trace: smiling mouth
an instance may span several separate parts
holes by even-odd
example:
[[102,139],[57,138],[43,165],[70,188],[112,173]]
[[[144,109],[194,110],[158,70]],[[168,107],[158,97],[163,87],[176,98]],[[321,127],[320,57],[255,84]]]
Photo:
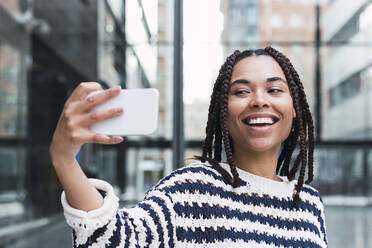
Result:
[[243,120],[243,123],[246,125],[253,127],[262,127],[271,126],[275,124],[280,120],[277,119],[273,119],[270,121],[255,122],[251,123],[253,122],[250,123],[248,118],[247,118]]

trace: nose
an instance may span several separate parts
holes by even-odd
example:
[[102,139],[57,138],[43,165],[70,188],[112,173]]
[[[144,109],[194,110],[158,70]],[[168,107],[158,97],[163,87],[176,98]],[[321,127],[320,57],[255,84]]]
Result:
[[251,95],[251,100],[250,98],[249,106],[253,108],[259,108],[268,107],[268,101],[266,97],[265,93],[264,93],[257,91]]

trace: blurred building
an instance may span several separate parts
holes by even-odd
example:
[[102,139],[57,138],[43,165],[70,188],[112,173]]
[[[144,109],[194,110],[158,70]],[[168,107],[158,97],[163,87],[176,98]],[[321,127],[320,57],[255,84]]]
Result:
[[[372,28],[372,6],[371,1],[364,0],[356,1],[335,0],[330,2],[328,7],[322,15],[321,23],[323,32],[323,39],[326,45],[322,50],[322,69],[323,95],[324,99],[322,113],[323,122],[322,129],[322,136],[324,140],[331,140],[345,143],[344,148],[340,149],[330,149],[319,153],[319,159],[322,169],[320,177],[325,192],[332,194],[339,194],[371,196],[372,186],[369,182],[372,177],[372,157],[365,143],[372,138],[371,102],[372,62],[371,48]],[[348,146],[348,142],[354,142],[360,144],[355,148]]]
[[252,42],[256,42],[260,40],[259,24],[260,8],[260,1],[256,0],[221,0],[220,9],[224,16],[224,29],[221,35],[223,44],[225,44],[224,49],[224,53],[225,57],[230,54],[235,50],[244,50],[252,48]]
[[[159,118],[157,131],[150,137],[155,140],[168,140],[172,138],[172,131],[173,119],[172,117],[173,105],[173,2],[166,0],[159,0],[157,1],[126,1],[126,11],[127,57],[127,88],[151,87],[159,89]],[[159,144],[152,148],[142,144],[139,137],[127,137],[128,142],[139,142],[139,147],[133,148],[124,148],[120,153],[126,152],[126,159],[122,165],[125,169],[126,180],[125,187],[121,190],[123,200],[130,202],[137,202],[143,198],[145,192],[173,169],[170,142],[165,142],[163,146]],[[141,86],[142,81],[146,83]]]
[[10,221],[16,219],[20,221],[25,212],[24,202],[26,201],[26,177],[27,173],[25,164],[26,160],[25,138],[27,133],[27,125],[28,113],[26,103],[28,99],[27,80],[28,77],[27,72],[31,59],[31,46],[30,42],[31,38],[26,28],[18,28],[18,20],[22,18],[29,18],[32,12],[30,6],[24,5],[20,5],[15,1],[1,1],[0,4],[0,228],[9,225]]
[[[173,78],[173,5],[166,1],[78,0],[59,1],[55,0],[1,0],[0,5],[0,246],[15,235],[48,223],[48,217],[61,214],[60,197],[61,189],[49,157],[49,145],[61,111],[66,100],[73,90],[80,82],[97,81],[105,88],[120,85],[124,88],[135,88],[154,87],[159,89],[160,97],[159,129],[149,138],[155,140],[149,145],[140,137],[128,137],[125,143],[117,146],[85,145],[80,152],[79,162],[88,176],[110,181],[124,201],[136,201],[142,198],[145,191],[172,169],[171,158],[172,114]],[[159,145],[158,140],[169,140]]]
[[328,97],[328,101],[325,106],[324,125],[323,134],[325,138],[332,139],[354,139],[363,140],[372,138],[372,104],[371,100],[372,93],[371,89],[372,69],[372,52],[371,47],[368,43],[372,37],[372,5],[370,1],[364,0],[350,2],[341,0],[331,2],[332,3],[322,17],[323,33],[325,42],[329,43],[326,56],[323,63],[324,69],[323,77],[324,87]]

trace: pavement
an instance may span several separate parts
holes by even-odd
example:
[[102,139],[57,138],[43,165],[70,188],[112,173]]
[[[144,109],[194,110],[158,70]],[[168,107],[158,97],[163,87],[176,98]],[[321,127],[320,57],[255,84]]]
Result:
[[343,207],[325,206],[326,228],[328,240],[328,244],[329,248],[372,248],[372,207]]
[[[41,228],[36,232],[28,235],[11,243],[4,246],[4,248],[68,248],[72,248],[72,242],[71,229],[66,223],[63,217],[61,216],[57,220],[43,228]],[[0,244],[0,248],[3,248],[1,245]]]

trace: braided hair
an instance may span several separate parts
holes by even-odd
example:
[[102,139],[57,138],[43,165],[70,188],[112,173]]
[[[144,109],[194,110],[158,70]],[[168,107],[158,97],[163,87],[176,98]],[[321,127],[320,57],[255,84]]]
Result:
[[[278,159],[276,173],[282,176],[287,176],[288,180],[293,180],[300,166],[300,171],[293,198],[295,205],[301,202],[299,195],[304,183],[306,165],[308,165],[308,177],[305,183],[308,184],[313,180],[313,163],[314,141],[314,126],[312,117],[303,86],[298,74],[287,57],[275,49],[269,46],[264,49],[236,51],[228,57],[219,70],[219,74],[213,88],[210,102],[208,118],[206,129],[206,136],[202,148],[202,156],[194,156],[203,162],[208,161],[225,179],[231,183],[234,188],[239,187],[241,182],[236,168],[236,164],[233,158],[234,149],[232,137],[229,133],[227,126],[228,104],[228,94],[229,86],[234,65],[244,58],[251,56],[270,56],[279,64],[285,75],[293,101],[293,105],[296,113],[289,136],[285,140],[282,145],[282,151]],[[232,176],[224,169],[220,165],[221,160],[222,146],[224,146],[228,165],[229,164]],[[299,138],[300,151],[293,164],[292,168],[290,168],[291,157],[296,147]],[[305,142],[308,137],[308,150]]]

